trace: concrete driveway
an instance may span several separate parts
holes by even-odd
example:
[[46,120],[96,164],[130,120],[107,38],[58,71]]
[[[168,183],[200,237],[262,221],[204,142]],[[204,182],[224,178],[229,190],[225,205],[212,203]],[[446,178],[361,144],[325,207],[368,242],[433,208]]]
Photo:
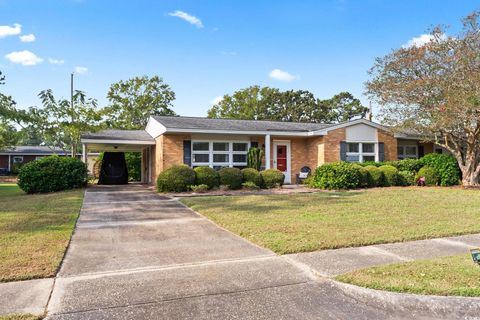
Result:
[[277,256],[270,251],[259,247],[217,226],[176,201],[157,194],[139,185],[91,187],[86,192],[83,208],[70,246],[55,285],[48,308],[48,318],[53,319],[401,319],[417,318],[418,314],[413,314],[408,310],[373,302],[358,300],[336,288],[328,281],[314,277],[306,267],[287,258]]

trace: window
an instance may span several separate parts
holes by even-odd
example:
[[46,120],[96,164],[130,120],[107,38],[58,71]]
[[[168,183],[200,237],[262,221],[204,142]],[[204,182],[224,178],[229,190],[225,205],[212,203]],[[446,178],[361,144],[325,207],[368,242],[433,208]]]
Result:
[[397,147],[397,157],[399,160],[408,159],[414,159],[418,158],[418,146],[416,145],[403,145]]
[[13,158],[13,162],[14,164],[18,164],[23,163],[23,156],[14,156]]
[[203,166],[209,166],[215,169],[219,169],[223,167],[237,167],[242,168],[247,166],[247,154],[250,144],[249,142],[239,142],[217,141],[192,141],[192,167]]
[[377,160],[376,143],[366,143],[360,142],[352,143],[347,143],[346,162],[358,162],[375,161]]
[[35,160],[38,160],[44,157],[42,156],[37,156],[36,155]]

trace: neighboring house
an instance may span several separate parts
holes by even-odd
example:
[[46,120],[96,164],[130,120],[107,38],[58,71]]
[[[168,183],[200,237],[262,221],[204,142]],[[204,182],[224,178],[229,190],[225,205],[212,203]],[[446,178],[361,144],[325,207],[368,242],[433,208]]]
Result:
[[15,146],[17,147],[9,148],[4,150],[0,150],[0,171],[5,172],[14,172],[16,168],[20,167],[24,164],[42,157],[53,155],[55,154],[64,156],[69,154],[60,148],[43,146]]
[[416,135],[393,135],[386,127],[365,119],[354,120],[338,124],[326,124],[244,120],[215,119],[188,117],[151,116],[145,130],[110,130],[82,135],[84,155],[90,152],[119,151],[142,152],[142,182],[153,183],[160,172],[174,165],[186,164],[192,167],[209,166],[214,168],[229,167],[243,168],[247,166],[247,152],[250,147],[259,147],[265,150],[265,168],[277,168],[286,174],[285,183],[295,182],[296,175],[304,165],[313,169],[325,163],[342,160],[354,162],[375,161],[385,161],[409,158],[417,158],[429,153],[437,151],[432,143],[425,143]]

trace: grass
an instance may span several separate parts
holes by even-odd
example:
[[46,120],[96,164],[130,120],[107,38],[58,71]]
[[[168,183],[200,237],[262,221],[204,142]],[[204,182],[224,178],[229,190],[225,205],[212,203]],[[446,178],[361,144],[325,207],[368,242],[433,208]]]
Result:
[[1,316],[0,315],[0,320],[38,320],[42,319],[42,317],[36,316],[29,314],[11,314],[13,315]]
[[380,188],[361,191],[339,192],[325,192],[306,194],[208,197],[184,198],[183,202],[221,226],[257,244],[268,248],[279,254],[293,253],[336,248],[423,239],[480,232],[480,193],[476,190],[466,190],[459,188]]
[[14,281],[54,276],[62,259],[69,240],[82,203],[83,193],[82,189],[47,194],[27,195],[14,184],[0,184],[0,282]]
[[356,285],[371,288],[404,293],[408,293],[451,296],[480,296],[480,267],[472,262],[471,255],[464,255],[445,257],[428,260],[409,262],[369,268],[356,271],[335,277],[337,280]]

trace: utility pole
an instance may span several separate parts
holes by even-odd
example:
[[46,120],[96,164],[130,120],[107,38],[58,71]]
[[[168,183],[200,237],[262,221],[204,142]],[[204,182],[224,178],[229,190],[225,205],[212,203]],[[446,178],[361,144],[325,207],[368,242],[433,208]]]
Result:
[[[73,126],[75,120],[74,117],[74,105],[73,96],[74,88],[73,90],[74,84],[74,74],[72,71],[71,76],[71,84],[70,88],[71,94],[71,103],[70,101],[71,107],[71,122]],[[72,147],[71,154],[72,157],[76,157],[76,143],[72,143]]]

